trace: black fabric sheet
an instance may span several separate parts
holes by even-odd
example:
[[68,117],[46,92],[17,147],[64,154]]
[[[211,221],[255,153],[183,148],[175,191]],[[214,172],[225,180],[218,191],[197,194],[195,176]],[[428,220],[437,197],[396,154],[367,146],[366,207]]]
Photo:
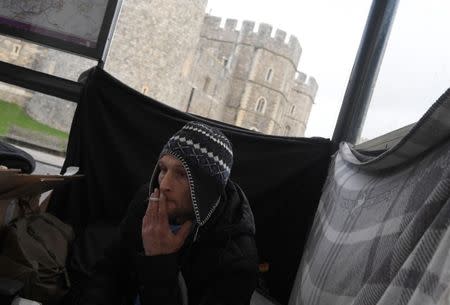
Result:
[[142,95],[116,80],[104,71],[96,68],[88,76],[81,101],[78,105],[73,121],[63,170],[69,166],[79,166],[85,178],[55,191],[49,206],[49,211],[74,227],[77,235],[69,267],[73,278],[89,274],[93,264],[99,257],[126,211],[128,204],[139,187],[149,180],[161,149],[169,137],[190,120],[201,120],[222,129],[233,143],[235,160],[231,178],[241,186],[247,195],[255,215],[256,227],[256,239],[261,262],[269,262],[269,270],[264,276],[271,296],[283,303],[287,303],[308,231],[313,219],[326,175],[332,151],[331,143],[328,139],[289,138],[262,135],[229,125],[183,113]]

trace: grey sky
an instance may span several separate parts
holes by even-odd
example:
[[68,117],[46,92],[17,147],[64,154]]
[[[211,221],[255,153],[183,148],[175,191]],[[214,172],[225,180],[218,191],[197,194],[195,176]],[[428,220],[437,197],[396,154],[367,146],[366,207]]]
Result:
[[[303,50],[299,66],[299,70],[315,77],[319,84],[319,89],[306,131],[306,136],[316,136],[331,137],[336,121],[371,4],[371,0],[298,0],[294,1],[282,0],[240,0],[209,0],[207,11],[216,16],[268,23],[296,36],[299,40]],[[388,45],[363,130],[362,137],[371,138],[417,121],[428,108],[450,85],[450,0],[402,0],[399,5]]]

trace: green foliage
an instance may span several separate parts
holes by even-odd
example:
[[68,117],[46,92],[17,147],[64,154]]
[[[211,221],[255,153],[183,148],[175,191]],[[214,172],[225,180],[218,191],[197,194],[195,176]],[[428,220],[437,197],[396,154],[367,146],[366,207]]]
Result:
[[50,127],[44,124],[40,123],[28,116],[20,106],[8,102],[0,101],[0,136],[3,136],[7,134],[9,129],[10,128],[15,125],[21,128],[32,130],[34,131],[63,139],[68,139],[68,134],[64,132]]

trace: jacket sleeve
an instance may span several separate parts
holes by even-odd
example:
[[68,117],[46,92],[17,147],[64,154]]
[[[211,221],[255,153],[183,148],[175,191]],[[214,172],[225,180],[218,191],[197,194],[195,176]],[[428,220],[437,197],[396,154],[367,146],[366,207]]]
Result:
[[142,305],[170,305],[181,304],[180,288],[178,282],[178,273],[177,254],[162,255],[154,256],[146,256],[142,254],[139,257],[139,265],[138,276],[140,284],[139,291]]
[[77,304],[84,305],[102,305],[121,304],[129,286],[129,276],[132,260],[130,256],[130,249],[139,237],[135,234],[139,234],[141,221],[139,217],[144,207],[143,204],[146,198],[146,190],[144,185],[136,194],[129,206],[126,216],[122,221],[113,242],[105,251],[103,258],[98,262],[94,268],[92,276],[84,285],[80,300]]
[[[236,252],[225,258],[216,270],[212,270],[208,279],[204,282],[205,286],[200,288],[201,292],[199,298],[193,303],[194,300],[187,299],[190,305],[239,305],[250,304],[250,300],[257,284],[258,270],[258,260],[253,238],[243,237],[245,245],[239,251],[240,255],[235,255]],[[179,269],[177,253],[168,255],[148,256],[140,255],[139,260],[138,276],[140,283],[140,289],[141,305],[169,305],[182,304],[183,294],[190,291],[182,291],[179,280]],[[214,264],[206,266],[207,262],[203,262],[205,269],[211,268],[215,269]]]
[[123,258],[123,252],[120,246],[120,242],[117,238],[109,248],[105,251],[105,255],[95,266],[92,276],[83,285],[81,296],[79,300],[76,304],[83,305],[103,305],[118,304],[122,297],[121,293],[124,287],[122,281],[125,277],[121,267],[121,262],[128,261]]
[[[249,304],[252,294],[256,287],[257,275],[255,263],[245,259],[241,259],[233,262],[223,268],[222,271],[216,273],[209,283],[205,288],[200,304],[195,304],[189,303],[193,305],[240,305]],[[150,257],[142,256],[142,267],[139,272],[141,284],[140,291],[142,305],[169,305],[182,304],[178,279],[178,272],[176,254]]]
[[250,304],[250,300],[253,293],[256,288],[257,278],[257,266],[255,262],[250,259],[243,258],[236,261],[232,262],[220,272],[214,276],[215,278],[211,280],[211,285],[204,295],[200,304],[203,305],[209,304],[220,305],[246,305]]

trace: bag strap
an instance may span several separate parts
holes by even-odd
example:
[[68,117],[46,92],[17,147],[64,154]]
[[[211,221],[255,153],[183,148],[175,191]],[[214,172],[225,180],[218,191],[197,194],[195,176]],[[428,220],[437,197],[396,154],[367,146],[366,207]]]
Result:
[[69,242],[72,240],[72,237],[70,233],[69,233],[60,226],[64,226],[68,227],[70,226],[66,224],[57,219],[52,215],[47,213],[41,213],[39,215],[41,219],[49,224],[54,227],[58,229],[64,238]]
[[19,207],[21,211],[21,215],[24,216],[32,214],[39,214],[40,210],[39,211],[39,206],[37,209],[33,209],[31,204],[30,203],[31,200],[36,199],[35,197],[19,197],[17,201],[18,207]]

